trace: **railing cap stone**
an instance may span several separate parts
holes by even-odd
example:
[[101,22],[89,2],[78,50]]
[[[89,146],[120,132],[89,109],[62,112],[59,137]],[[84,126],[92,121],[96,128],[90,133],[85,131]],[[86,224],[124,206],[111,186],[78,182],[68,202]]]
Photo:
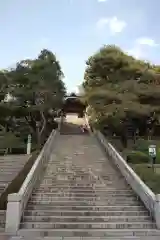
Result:
[[21,195],[17,193],[12,193],[14,194],[9,194],[8,197],[8,201],[13,202],[20,202],[22,198],[22,196]]
[[160,194],[156,194],[155,196],[155,200],[156,202],[160,202]]

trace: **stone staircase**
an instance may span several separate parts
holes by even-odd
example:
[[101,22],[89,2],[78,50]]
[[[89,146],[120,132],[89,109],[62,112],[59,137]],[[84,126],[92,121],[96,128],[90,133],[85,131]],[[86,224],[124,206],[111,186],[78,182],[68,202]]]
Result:
[[[8,186],[21,170],[24,166],[28,160],[29,156],[30,155],[7,155],[5,156],[0,156],[0,196]],[[4,210],[0,210],[0,232],[4,232],[5,224],[5,217],[6,211]]]
[[5,227],[5,212],[7,211],[3,210],[0,210],[0,233],[4,233]]
[[160,231],[156,227],[149,214],[142,203],[129,187],[120,173],[112,163],[106,157],[95,139],[91,136],[83,134],[78,135],[79,127],[68,125],[63,126],[61,134],[55,144],[55,149],[46,166],[40,183],[35,188],[24,212],[18,233],[22,237],[26,239],[39,239],[58,240],[62,239],[67,240],[71,239],[76,240],[86,240],[111,239],[118,240],[123,239],[138,240],[147,239],[156,240],[160,239]]

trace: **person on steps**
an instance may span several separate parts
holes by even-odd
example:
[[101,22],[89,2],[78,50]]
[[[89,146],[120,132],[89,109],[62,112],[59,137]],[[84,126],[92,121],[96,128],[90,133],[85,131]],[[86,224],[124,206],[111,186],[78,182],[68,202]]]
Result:
[[81,127],[81,129],[83,133],[88,131],[86,124],[84,123]]

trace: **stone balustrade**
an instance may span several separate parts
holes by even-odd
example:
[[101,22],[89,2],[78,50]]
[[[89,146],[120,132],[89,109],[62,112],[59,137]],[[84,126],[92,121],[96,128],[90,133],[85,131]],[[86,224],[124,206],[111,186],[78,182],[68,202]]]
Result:
[[156,223],[158,229],[160,229],[160,194],[156,195],[151,191],[151,190],[139,177],[126,162],[123,158],[116,150],[106,139],[100,131],[98,131],[94,130],[94,133],[97,138],[111,159],[121,172],[127,182],[142,201],[146,207],[149,211],[152,217],[155,219]]
[[16,234],[16,233],[19,228],[20,222],[24,211],[28,201],[35,186],[42,176],[42,173],[45,167],[46,163],[47,163],[52,152],[56,136],[59,134],[59,131],[62,120],[60,119],[59,125],[57,130],[53,130],[50,135],[42,150],[41,151],[32,167],[25,180],[18,193],[9,194],[8,197],[7,209],[6,214],[6,224],[5,229],[6,233],[11,234]]

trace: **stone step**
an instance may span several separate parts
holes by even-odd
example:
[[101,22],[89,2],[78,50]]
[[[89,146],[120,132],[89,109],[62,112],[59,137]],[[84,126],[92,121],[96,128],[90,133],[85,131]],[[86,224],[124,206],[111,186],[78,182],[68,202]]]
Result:
[[[49,165],[56,167],[60,167],[60,169],[66,170],[68,166],[66,166],[66,162],[68,164],[70,168],[76,170],[80,172],[88,170],[89,166],[95,166],[95,161],[93,165],[93,161],[88,167],[88,165],[84,165],[84,163],[82,164],[80,163],[76,165],[77,161],[76,163],[74,163],[72,154],[69,156],[67,156],[64,154],[60,156],[61,158],[60,162],[59,159],[59,157],[57,157],[56,152],[57,151],[55,151],[53,160],[50,159],[46,165],[47,166],[51,166]],[[108,169],[111,169],[113,172],[113,168],[109,166]],[[58,151],[57,154],[59,155]],[[55,158],[56,156],[56,160]],[[75,156],[76,158],[76,155]]]
[[[14,174],[14,176],[17,172],[16,171],[12,171],[8,172],[10,171],[6,172],[8,171],[4,172],[4,171],[0,173],[0,176],[5,177],[6,175],[11,176]],[[20,169],[17,169],[18,172]]]
[[13,159],[15,158],[10,158],[0,159],[0,163],[3,164],[9,164],[16,163],[20,162],[18,163],[23,163],[28,160],[29,157],[25,158],[24,157],[20,158],[17,158]]
[[27,160],[29,156],[30,155],[25,154],[27,155],[20,156],[22,155],[13,156],[13,155],[9,157],[7,155],[3,156],[0,156],[0,162],[10,162],[11,161],[12,162],[17,161],[21,161],[22,162]]
[[18,168],[16,173],[16,171],[14,172],[15,171],[11,172],[0,173],[0,177],[3,178],[7,176],[10,177],[13,175],[16,175],[19,170]]
[[[42,184],[47,185],[45,184],[50,185],[64,185],[68,184],[68,185],[72,184],[70,185],[78,184],[84,186],[82,185],[87,185],[87,181],[88,182],[89,182],[88,184],[100,184],[102,180],[100,179],[90,178],[92,179],[80,179],[80,180],[77,178],[72,179],[64,178],[62,180],[62,177],[60,178],[45,179],[41,181],[41,185],[44,185]],[[110,182],[109,183],[112,181],[108,181],[106,183]]]
[[[5,186],[1,188],[0,192],[1,191],[5,191],[4,190],[8,185],[11,181],[7,180],[9,181],[5,180],[7,181],[3,180],[3,183],[5,183]],[[1,184],[1,180],[0,182]]]
[[[24,164],[21,166],[17,166],[17,167],[12,169],[12,167],[3,167],[2,169],[2,166],[0,172],[4,174],[6,173],[10,173],[18,171],[16,170],[18,169],[22,169],[24,165]],[[0,164],[0,166],[1,166],[1,165]]]
[[80,180],[80,181],[85,179],[85,180],[89,181],[94,179],[96,180],[100,178],[101,179],[105,181],[112,181],[112,180],[116,181],[120,180],[121,181],[123,180],[124,182],[124,178],[120,177],[116,175],[115,174],[117,173],[109,174],[105,177],[103,177],[100,175],[94,173],[86,174],[78,174],[73,172],[69,173],[53,172],[47,172],[49,173],[45,173],[44,179],[47,180],[52,180],[52,179],[56,180],[60,179],[61,181],[61,179],[65,181],[66,179],[71,180],[69,179],[74,180],[72,179]]
[[[52,162],[47,162],[49,163],[45,164],[46,168],[45,169],[45,173],[47,173],[51,172],[59,174],[60,173],[69,174],[71,173],[78,174],[82,175],[91,174],[93,170],[93,173],[101,173],[101,176],[106,176],[110,174],[112,175],[116,173],[118,171],[112,167],[108,166],[106,170],[103,169],[102,164],[108,165],[108,163],[107,162],[101,163],[103,162],[95,162],[91,164],[87,165],[86,163],[84,166],[77,166],[73,165],[71,160],[67,161],[60,162],[60,161],[56,163],[54,158],[54,161]],[[118,176],[123,176],[119,173],[117,173]]]
[[3,174],[0,173],[0,178],[2,179],[7,177],[10,178],[12,177],[13,178],[12,176],[14,175],[15,176],[16,175],[19,170],[17,170],[17,172],[12,172],[12,175],[11,173],[7,173]]
[[63,199],[57,200],[38,200],[40,201],[32,199],[30,200],[29,201],[30,204],[40,204],[44,206],[46,206],[50,205],[52,208],[53,204],[55,206],[63,206],[61,205],[69,206],[73,206],[77,205],[85,206],[86,204],[89,205],[103,205],[101,206],[110,205],[114,205],[112,204],[118,205],[116,204],[123,205],[132,205],[138,206],[142,204],[138,201],[130,199],[118,199],[114,198],[116,199],[105,199],[104,201],[102,200],[82,200],[84,199],[80,200],[61,200]]
[[137,198],[134,196],[116,196],[116,197],[111,195],[107,196],[103,196],[99,195],[95,196],[86,196],[84,195],[80,196],[74,195],[76,196],[71,195],[73,196],[52,196],[54,195],[46,196],[42,195],[38,196],[34,196],[32,195],[30,199],[32,201],[40,202],[41,201],[59,201],[68,201],[72,200],[77,201],[103,201],[101,200],[108,202],[108,201],[119,202],[132,202],[130,203],[137,201]]
[[14,177],[14,174],[11,179],[11,177],[6,178],[2,178],[1,177],[0,182],[8,183],[12,182],[12,181]]
[[0,210],[0,216],[5,214],[6,211],[4,210]]
[[4,156],[0,156],[0,159],[8,159],[13,158],[11,159],[20,158],[24,157],[22,158],[26,157],[26,154],[8,154]]
[[59,174],[47,173],[49,174],[44,176],[43,181],[50,182],[50,181],[54,182],[55,181],[60,181],[58,180],[63,181],[61,180],[67,181],[65,180],[70,181],[85,181],[83,180],[88,181],[99,180],[103,181],[102,180],[106,182],[109,181],[115,182],[121,180],[119,181],[124,181],[124,179],[122,178],[118,178],[120,177],[115,176],[115,173],[113,176],[109,175],[109,176],[104,178],[104,177],[99,176],[95,175],[79,175],[69,174],[71,175],[67,174]]
[[16,170],[18,166],[18,168],[19,168],[23,166],[25,163],[26,162],[20,163],[15,162],[11,163],[3,163],[5,164],[1,163],[0,162],[1,168],[2,169],[10,169],[13,170],[11,169]]
[[[116,174],[116,169],[111,168],[113,167],[109,167],[104,171],[105,170],[101,168],[103,168],[102,165],[106,165],[106,161],[105,163],[95,163],[88,165],[87,164],[83,166],[77,167],[79,166],[73,166],[71,162],[67,161],[63,161],[65,162],[58,163],[52,162],[45,165],[43,166],[46,166],[45,171],[46,173],[50,173],[50,172],[59,174],[59,173],[63,174],[64,173],[71,173],[83,175],[94,173],[100,173],[105,176],[111,174],[112,176],[115,172]],[[119,176],[119,172],[117,175]],[[75,159],[72,160],[75,161]],[[78,165],[78,162],[77,163]]]
[[[97,167],[96,169],[95,163],[94,166],[90,167],[90,169],[86,167],[87,168],[79,167],[81,168],[73,167],[69,164],[66,162],[63,163],[63,165],[53,163],[45,165],[45,174],[47,175],[51,173],[54,174],[62,174],[66,175],[75,174],[84,176],[93,174],[93,173],[97,174],[97,170],[98,166]],[[106,168],[105,174],[101,174],[104,176],[111,176],[115,175],[116,171],[112,168],[108,168],[107,170]],[[103,169],[101,169],[98,173],[102,173]],[[121,176],[118,172],[117,176]],[[64,164],[65,166],[65,167],[63,166]],[[101,164],[100,162],[99,164]]]
[[[19,168],[18,166],[16,169],[15,169],[1,168],[1,169],[0,173],[4,175],[7,174],[15,173],[18,171],[16,170],[21,170],[22,169],[24,165]],[[1,165],[0,164],[0,166],[1,166]]]
[[[101,174],[102,170],[98,172],[95,170],[90,170],[92,171],[86,170],[86,169],[82,171],[74,169],[66,169],[68,168],[64,169],[61,169],[61,167],[51,165],[50,167],[48,164],[45,170],[45,172],[46,178],[51,175],[55,176],[59,175],[70,176],[76,175],[74,176],[83,176],[81,177],[85,176],[87,177],[94,174],[95,175],[99,175],[99,173],[100,173],[101,177],[105,178],[108,177],[115,177],[113,176],[123,178],[120,174],[120,177],[119,174],[115,175],[117,173],[114,171],[112,171],[108,169],[109,170],[105,171],[105,175],[103,174]],[[65,162],[64,164],[66,164]]]
[[0,164],[1,168],[1,171],[13,171],[11,170],[16,171],[17,167],[19,169],[21,169],[25,164],[26,163],[20,164],[13,163],[13,165],[8,165],[6,164],[2,165],[4,164]]
[[44,186],[46,187],[38,187],[34,189],[34,192],[41,192],[39,193],[47,192],[51,192],[51,193],[56,191],[57,193],[57,191],[66,192],[66,191],[71,192],[71,191],[74,192],[89,192],[87,191],[94,192],[98,192],[98,190],[101,190],[101,192],[105,192],[104,188],[102,187],[95,187],[97,188],[91,187],[85,187],[87,188],[83,187],[84,188],[77,186],[71,187],[67,186],[63,187],[65,186],[61,187],[63,186],[55,187],[57,186],[50,187]]
[[81,176],[88,176],[93,174],[96,175],[101,175],[101,177],[114,177],[112,176],[123,178],[122,175],[119,174],[115,175],[116,171],[108,168],[105,172],[103,172],[104,170],[100,168],[99,170],[98,165],[96,169],[95,165],[92,167],[84,169],[77,169],[71,166],[65,162],[66,163],[62,163],[67,166],[65,168],[57,164],[53,164],[53,163],[50,165],[47,164],[45,170],[45,175],[47,176],[48,174],[59,175],[63,175],[70,176],[74,175]]
[[[154,236],[146,237],[133,237],[135,236],[131,237],[132,236],[128,237],[107,237],[107,239],[104,237],[95,237],[97,238],[91,237],[82,237],[84,238],[80,237],[37,237],[39,238],[35,237],[31,239],[34,240],[159,240],[159,237]],[[27,238],[20,236],[15,236],[17,237],[13,237],[9,240],[30,240],[30,239],[26,237]]]
[[4,161],[0,161],[0,164],[3,166],[10,166],[8,165],[13,166],[15,165],[13,164],[18,165],[18,164],[23,165],[27,160],[28,159],[23,160],[25,159],[16,159],[12,161],[11,159],[11,161],[7,159]]
[[111,183],[109,182],[117,183],[118,181],[121,182],[125,182],[124,179],[121,179],[115,178],[112,180],[104,180],[100,177],[91,175],[92,176],[84,177],[85,178],[80,177],[72,176],[69,178],[68,176],[64,175],[61,175],[57,176],[49,176],[51,177],[46,179],[44,178],[41,183],[56,184],[60,183],[61,184],[65,184],[66,182],[68,183],[72,182],[70,183],[78,183],[82,185],[95,183],[95,180],[98,184],[100,180],[101,181],[105,181],[105,183]]
[[45,197],[47,198],[52,196],[52,197],[56,196],[55,197],[59,196],[64,197],[75,197],[73,196],[80,197],[96,197],[97,195],[100,196],[106,196],[111,197],[109,196],[116,197],[131,197],[135,196],[134,194],[129,192],[128,194],[128,192],[124,193],[112,193],[105,191],[106,192],[101,191],[97,192],[71,192],[67,191],[69,192],[47,192],[43,193],[37,192],[39,193],[34,192],[32,195],[32,199],[34,197]]
[[98,222],[88,222],[86,223],[77,221],[75,222],[70,222],[47,222],[25,222],[21,223],[21,228],[30,229],[34,228],[34,229],[38,228],[37,229],[73,229],[71,230],[78,229],[101,229],[151,229],[156,227],[154,223],[150,222],[140,221],[142,222],[122,222],[124,221],[118,222],[106,223],[102,221]]
[[17,157],[13,157],[7,158],[9,157],[3,157],[5,158],[0,158],[0,163],[10,162],[14,162],[17,161],[15,162],[20,161],[22,162],[26,160],[24,157],[19,158]]
[[[47,170],[49,171],[45,171],[45,177],[43,178],[48,179],[49,179],[54,176],[55,177],[60,175],[68,177],[74,177],[72,176],[79,177],[83,177],[81,178],[86,177],[87,177],[91,175],[89,172],[83,172],[83,173],[72,171],[74,170],[68,170],[65,172],[60,172],[57,167],[55,172],[55,170],[51,171],[51,167],[50,169]],[[113,175],[114,174],[110,175],[113,176]]]
[[1,213],[0,216],[0,224],[3,223],[5,223],[5,217],[6,219],[5,213]]
[[[109,188],[101,189],[85,188],[75,188],[73,189],[72,187],[72,193],[80,193],[84,194],[93,193],[99,194],[103,193],[110,194],[121,194],[125,193],[123,194],[133,193],[133,191],[128,189],[111,189],[113,188],[107,189]],[[50,194],[59,192],[63,193],[65,191],[69,192],[71,189],[68,187],[67,187],[63,189],[55,187],[56,188],[51,189],[51,191],[47,191],[48,190],[44,189],[46,191],[41,191],[39,188],[35,188],[33,192],[34,193],[46,194],[50,193]]]
[[136,205],[135,207],[134,205],[128,206],[123,205],[112,206],[114,205],[106,206],[97,206],[99,205],[93,206],[95,205],[91,206],[92,205],[88,206],[75,205],[69,206],[58,206],[52,205],[54,206],[49,205],[35,204],[28,204],[27,206],[27,210],[41,210],[45,211],[47,210],[52,211],[56,210],[63,211],[65,210],[70,211],[74,210],[77,211],[77,210],[84,211],[111,211],[109,212],[116,211],[144,211],[145,209],[145,207],[140,205]]
[[6,183],[2,182],[0,182],[0,187],[5,187],[6,185]]
[[3,179],[0,179],[0,182],[1,188],[5,187],[7,184],[7,182],[10,182]]
[[69,211],[65,210],[59,211],[61,210],[27,210],[24,212],[24,216],[60,216],[103,216],[101,217],[106,216],[149,216],[149,212],[147,211],[138,210],[140,211],[131,210],[127,211],[113,211],[115,210],[109,211],[105,211],[101,210],[97,211],[92,210],[88,211],[84,210],[85,211],[79,210],[71,210]]
[[[78,162],[77,160],[77,156],[84,158],[84,153],[86,156],[86,152],[83,148],[82,146],[82,149],[80,145],[80,148],[78,150],[73,147],[73,149],[70,145],[69,147],[71,147],[70,151],[68,151],[68,148],[63,146],[63,151],[59,152],[58,149],[55,149],[53,156],[53,158],[50,158],[49,161],[52,164],[56,163],[58,165],[62,165],[63,163],[67,163],[71,166],[78,169],[86,169],[86,167],[84,161]],[[99,161],[103,162],[105,161],[98,157],[98,158],[93,161],[86,161],[89,162],[90,164],[94,164],[94,162]],[[66,166],[67,165],[63,165],[64,169]],[[60,158],[60,162],[59,160]]]
[[[47,171],[51,171],[57,169],[59,173],[62,169],[63,172],[68,172],[73,171],[77,173],[83,174],[83,173],[85,174],[90,172],[90,170],[95,170],[95,172],[100,171],[105,175],[109,173],[109,172],[114,173],[116,172],[116,168],[111,167],[109,162],[103,161],[93,161],[87,164],[86,163],[86,162],[82,164],[81,163],[76,161],[75,164],[73,164],[77,157],[76,155],[74,159],[66,159],[66,156],[61,156],[61,158],[60,162],[58,157],[55,155],[54,156],[54,160],[52,161],[47,162],[45,165],[46,165],[46,169],[45,172]],[[103,169],[102,164],[107,164],[108,166],[106,170],[102,172]],[[65,160],[62,160],[62,158],[64,158]],[[57,160],[58,159],[58,162]],[[78,165],[75,165],[76,164]]]
[[85,181],[87,180],[80,181],[74,180],[55,180],[51,181],[50,179],[50,181],[46,180],[41,182],[39,186],[39,188],[41,188],[46,187],[46,186],[50,188],[53,187],[78,187],[78,186],[83,188],[96,186],[105,188],[106,184],[105,185],[102,181],[93,179],[94,180],[88,181],[89,180]]
[[126,185],[124,184],[120,184],[122,183],[116,184],[110,183],[110,184],[108,183],[103,185],[101,184],[97,185],[93,184],[87,185],[85,187],[84,183],[83,185],[77,184],[76,186],[76,183],[72,184],[58,184],[54,183],[56,184],[40,184],[40,186],[36,189],[42,190],[47,188],[48,189],[52,189],[57,187],[58,188],[70,188],[74,189],[78,188],[83,189],[92,189],[97,190],[95,189],[100,189],[104,190],[104,188],[113,186],[119,188],[123,187]]
[[16,170],[12,169],[14,170],[10,169],[1,169],[0,174],[4,175],[9,174],[17,173],[17,170],[19,170],[23,168],[23,165],[22,168],[16,168]]
[[3,229],[3,232],[5,227],[5,222],[3,221],[1,221],[0,224],[0,229]]
[[[70,160],[61,161],[56,162],[54,158],[54,161],[51,162],[51,161],[46,164],[45,163],[46,168],[45,172],[49,172],[57,170],[57,174],[59,172],[67,173],[68,172],[73,172],[77,173],[84,174],[90,173],[90,170],[94,170],[97,171],[97,169],[98,165],[99,167],[98,169],[103,170],[101,165],[103,164],[107,164],[108,165],[106,161],[104,162],[95,162],[91,164],[82,166],[77,166],[73,165],[72,161]],[[113,174],[116,172],[116,169],[111,168],[113,167],[108,166],[108,168],[106,170],[104,175],[106,175],[110,173]],[[56,155],[55,156],[56,158]]]
[[1,183],[4,179],[4,182],[7,178],[9,182],[11,180],[13,179],[13,176],[17,175],[12,173],[12,176],[11,174],[7,174],[3,176],[0,176],[0,179]]
[[16,166],[23,166],[24,165],[26,161],[27,160],[23,161],[25,160],[22,160],[18,161],[20,160],[11,161],[5,160],[7,161],[0,161],[0,165],[2,165],[2,167],[12,167],[12,165],[14,169]]
[[27,161],[25,160],[21,159],[23,160],[17,160],[11,161],[7,160],[5,161],[0,161],[0,165],[4,166],[2,167],[9,166],[13,166],[14,169],[16,165],[17,166],[22,165]]
[[[62,238],[63,239],[62,237],[75,237],[71,240],[76,240],[77,237],[81,237],[82,238],[77,240],[83,240],[82,236],[83,237],[90,237],[92,238],[88,240],[94,239],[94,237],[97,239],[96,237],[105,237],[105,240],[108,240],[108,237],[134,237],[140,237],[140,240],[144,235],[146,237],[153,236],[151,237],[156,236],[160,237],[160,231],[155,229],[131,229],[133,230],[127,229],[117,229],[116,231],[111,229],[85,229],[81,230],[77,229],[48,229],[21,229],[18,231],[18,235],[20,235],[28,237],[30,236],[31,237],[37,236],[38,237],[55,237],[57,236]],[[27,239],[25,240],[31,240],[31,238]],[[149,240],[153,240],[151,239],[149,238]],[[159,240],[159,237],[158,239],[155,240]],[[69,240],[71,239],[66,239]]]
[[16,175],[17,173],[18,172],[22,169],[17,169],[16,171],[6,172],[1,173],[0,171],[0,177],[4,177],[9,176],[11,177],[12,175]]
[[88,216],[83,215],[85,216],[24,216],[23,221],[24,222],[47,222],[51,223],[64,222],[83,222],[87,224],[89,223],[87,222],[106,222],[110,223],[115,222],[128,222],[126,223],[135,222],[144,222],[148,223],[151,222],[151,217],[147,216],[92,216],[88,215]]
[[19,162],[17,161],[22,162],[23,162],[27,160],[28,158],[27,156],[26,160],[24,157],[19,157],[21,158],[15,157],[16,158],[13,157],[9,158],[3,157],[5,158],[0,158],[0,163],[5,163],[16,162],[14,161]]
[[4,191],[4,190],[8,184],[6,182],[6,184],[0,187],[0,193]]
[[7,164],[3,163],[5,164],[0,163],[1,167],[1,171],[2,169],[7,170],[13,170],[11,169],[16,170],[18,168],[20,168],[24,166],[26,162],[23,163],[23,164],[15,162],[16,163],[11,164]]
[[124,180],[124,178],[122,177],[118,177],[120,176],[114,175],[117,173],[114,173],[110,174],[112,173],[105,174],[105,176],[100,175],[95,173],[89,172],[91,173],[84,173],[84,174],[82,173],[80,174],[74,171],[67,172],[69,171],[64,172],[60,172],[57,170],[55,171],[54,169],[54,172],[51,172],[51,171],[47,173],[45,173],[45,178],[48,179],[54,177],[54,178],[58,177],[73,178],[73,177],[75,178],[84,179],[84,178],[88,179],[92,177],[96,178],[100,177],[104,179],[104,180],[111,179],[117,179]]
[[96,176],[91,175],[85,176],[76,176],[78,175],[74,176],[73,174],[69,176],[70,175],[55,175],[51,174],[53,175],[48,175],[48,177],[45,177],[43,178],[43,182],[52,182],[57,181],[55,182],[60,181],[60,182],[71,181],[77,181],[81,182],[86,181],[96,181],[101,180],[102,182],[102,180],[106,182],[108,181],[109,182],[115,182],[119,181],[124,182],[124,179],[123,178],[113,177],[109,177],[104,179],[104,178]]
[[99,179],[97,183],[97,180],[92,181],[92,183],[88,184],[87,185],[85,179],[84,182],[80,181],[82,182],[68,180],[62,181],[58,181],[54,180],[52,181],[43,181],[41,182],[39,187],[41,188],[46,187],[51,187],[49,188],[53,187],[52,188],[57,186],[58,187],[72,187],[76,186],[83,187],[92,186],[100,188],[101,187],[108,187],[112,186],[117,187],[127,186],[125,182],[123,181],[116,182],[112,181],[114,182],[109,181],[103,182],[100,180]]

